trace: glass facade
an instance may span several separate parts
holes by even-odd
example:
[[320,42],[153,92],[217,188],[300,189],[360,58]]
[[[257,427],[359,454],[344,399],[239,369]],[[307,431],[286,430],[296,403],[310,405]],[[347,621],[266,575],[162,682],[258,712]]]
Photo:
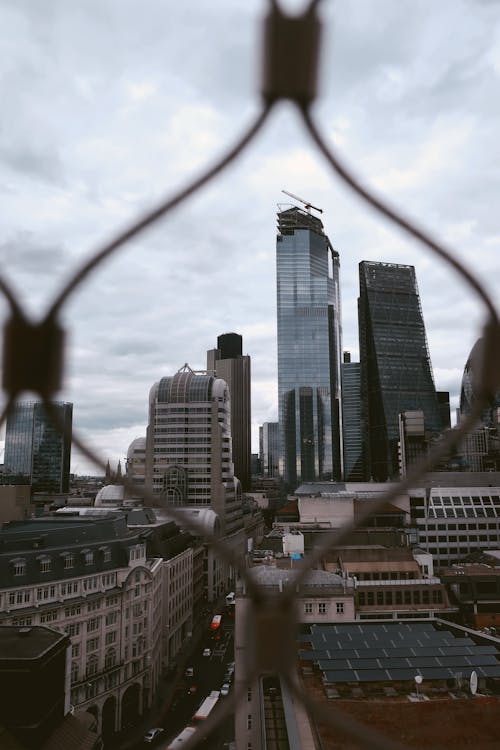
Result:
[[354,482],[363,481],[365,477],[365,470],[363,462],[363,445],[361,423],[361,366],[359,362],[349,362],[342,363],[342,399],[343,421],[344,457],[344,478],[346,482]]
[[414,266],[363,261],[359,264],[360,294],[358,303],[361,371],[362,415],[365,454],[369,469],[369,474],[376,482],[398,477],[398,417],[401,412],[421,409],[424,413],[425,431],[439,432],[442,428],[439,405],[434,384]]
[[278,213],[277,260],[278,394],[279,398],[280,452],[279,469],[287,484],[294,486],[305,481],[341,479],[342,468],[340,352],[341,341],[339,274],[339,257],[324,232],[322,222],[310,214],[295,207]]
[[276,422],[265,422],[261,428],[261,463],[263,476],[268,477],[275,477],[279,476],[279,424]]
[[16,477],[29,479],[34,492],[64,493],[69,491],[69,478],[71,451],[72,417],[73,404],[69,403],[59,402],[53,404],[58,420],[63,427],[62,432],[55,428],[49,419],[42,404],[38,402],[17,402],[7,419],[5,443],[4,474],[12,483]]

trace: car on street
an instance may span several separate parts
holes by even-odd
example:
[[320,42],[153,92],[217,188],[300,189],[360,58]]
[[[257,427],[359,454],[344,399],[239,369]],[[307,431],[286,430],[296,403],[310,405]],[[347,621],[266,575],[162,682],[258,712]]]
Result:
[[190,667],[187,667],[185,671],[185,677],[189,678],[194,676],[194,669],[191,665]]
[[203,657],[210,657],[212,652],[210,648],[204,648],[203,651]]
[[229,662],[226,668],[226,673],[232,676],[233,675],[235,670],[235,666],[234,662]]
[[144,743],[148,743],[149,744],[153,743],[164,733],[164,729],[160,727],[156,727],[158,728],[153,728],[147,731],[143,738]]
[[221,685],[220,694],[222,696],[226,696],[229,694],[231,685],[230,684],[229,682],[224,682],[222,686]]
[[195,685],[191,685],[188,690],[188,694],[191,695],[192,695],[196,694],[197,690],[197,686]]

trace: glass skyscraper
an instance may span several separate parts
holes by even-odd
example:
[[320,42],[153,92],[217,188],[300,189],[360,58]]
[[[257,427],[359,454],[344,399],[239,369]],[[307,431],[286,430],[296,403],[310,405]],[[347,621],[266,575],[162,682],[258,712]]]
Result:
[[423,410],[426,432],[440,432],[442,427],[439,404],[435,388],[414,266],[365,261],[359,263],[360,291],[358,306],[361,370],[362,413],[365,456],[369,470],[368,477],[380,482],[398,476],[398,441],[399,437],[398,418],[401,412]]
[[34,492],[60,493],[68,492],[70,467],[73,403],[57,402],[52,405],[63,428],[60,432],[49,419],[42,403],[20,401],[15,404],[8,416],[6,427],[4,465],[4,474],[12,482],[26,478],[31,484]]
[[341,366],[342,376],[342,403],[344,450],[344,478],[346,482],[355,482],[364,481],[365,475],[362,428],[361,421],[361,366],[359,362],[351,362],[350,353],[344,351],[344,361]]
[[333,248],[323,229],[320,219],[301,209],[294,207],[278,213],[277,260],[277,304],[278,382],[280,439],[280,473],[287,484],[294,487],[301,482],[340,479],[342,474],[341,384],[340,369],[341,335],[339,278],[339,255]]

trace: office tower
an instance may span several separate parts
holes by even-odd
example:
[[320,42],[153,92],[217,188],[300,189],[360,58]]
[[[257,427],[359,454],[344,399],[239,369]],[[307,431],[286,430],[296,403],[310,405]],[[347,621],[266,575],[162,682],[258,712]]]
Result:
[[344,352],[344,360],[341,366],[342,382],[342,413],[343,435],[344,478],[345,482],[358,482],[365,480],[365,469],[363,461],[363,442],[361,424],[361,366],[359,362],[351,362],[351,356],[349,352]]
[[262,437],[261,444],[261,456],[262,476],[271,478],[279,476],[279,422],[267,422],[262,425],[260,429]]
[[440,414],[441,424],[443,430],[452,428],[451,427],[450,395],[448,391],[437,391],[437,396],[439,407]]
[[227,333],[217,337],[217,349],[207,351],[207,372],[212,375],[225,381],[229,387],[231,410],[231,424],[232,452],[235,476],[240,480],[243,491],[250,491],[251,483],[251,405],[250,382],[251,375],[250,356],[242,354],[242,337],[236,333]]
[[[484,342],[483,338],[479,338],[475,343],[470,353],[465,366],[461,384],[460,401],[460,420],[471,414],[478,394],[478,372],[480,368],[483,355]],[[490,400],[485,406],[481,414],[481,424],[485,427],[497,427],[500,422],[500,390]]]
[[227,534],[242,528],[241,485],[235,477],[231,452],[230,407],[229,389],[225,381],[211,375],[195,373],[186,365],[173,376],[163,378],[151,387],[149,402],[149,419],[146,441],[146,487],[158,497],[158,505],[198,508],[211,508],[217,515],[221,532]]
[[277,260],[277,304],[278,382],[280,442],[280,472],[287,484],[293,487],[304,481],[340,479],[342,474],[341,383],[340,374],[341,328],[340,318],[339,255],[333,248],[320,220],[306,211],[294,207],[278,213]]
[[439,432],[441,428],[440,408],[436,394],[414,267],[410,266],[367,261],[359,263],[360,293],[358,303],[363,431],[370,476],[378,482],[398,476],[398,464],[399,414],[406,411],[422,410],[426,432]]
[[[497,392],[484,407],[481,412],[479,424],[465,438],[459,451],[463,465],[471,471],[496,470],[500,465],[500,392]],[[483,354],[484,341],[481,337],[475,343],[468,357],[464,370],[461,387],[458,421],[462,420],[472,413],[478,394],[477,374]]]
[[50,420],[42,403],[38,402],[19,401],[13,407],[7,418],[4,463],[6,476],[24,478],[31,482],[33,492],[64,493],[69,491],[69,474],[70,468],[73,403],[55,402],[53,406],[60,429],[56,428]]

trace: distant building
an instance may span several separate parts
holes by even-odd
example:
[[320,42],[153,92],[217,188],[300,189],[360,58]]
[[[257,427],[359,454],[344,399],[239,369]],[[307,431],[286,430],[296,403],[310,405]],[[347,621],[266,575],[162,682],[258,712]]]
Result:
[[31,488],[27,485],[5,485],[0,487],[0,524],[13,520],[21,520],[29,517],[32,513],[34,509],[30,502],[31,498]]
[[279,477],[279,422],[266,422],[260,427],[262,437],[261,442],[261,447],[260,458],[263,477]]
[[435,388],[414,266],[367,261],[359,263],[360,291],[358,306],[361,369],[361,391],[363,398],[363,426],[368,469],[366,477],[381,481],[397,477],[399,472],[398,459],[398,415],[404,411],[422,410],[427,431],[439,433],[442,428],[440,408]]
[[230,412],[232,447],[232,452],[235,476],[239,479],[243,491],[249,490],[251,483],[251,365],[250,356],[242,354],[242,336],[236,333],[225,333],[217,337],[217,348],[207,351],[207,373],[225,381],[228,385],[230,397]]
[[[462,561],[471,554],[481,550],[496,549],[500,547],[500,486],[458,486],[450,483],[449,486],[434,486],[427,489],[414,489],[410,490],[411,520],[418,534],[417,541],[419,547],[433,555],[435,565],[439,568]],[[462,482],[468,474],[462,473]]]
[[364,461],[361,413],[361,366],[359,362],[351,362],[350,352],[344,352],[344,360],[341,366],[342,386],[343,439],[344,467],[344,480],[350,482],[363,481],[366,473]]
[[158,499],[158,507],[165,507],[212,509],[217,516],[220,530],[224,535],[242,529],[241,486],[234,474],[231,446],[230,415],[230,395],[226,382],[211,375],[195,373],[186,365],[173,376],[163,378],[152,387],[150,394],[146,449],[146,486]]
[[136,485],[142,487],[145,482],[146,446],[146,437],[140,437],[133,440],[129,447],[127,452],[126,473],[126,477]]
[[67,493],[69,489],[73,404],[64,402],[54,402],[55,417],[59,424],[57,428],[50,420],[42,403],[38,402],[17,401],[7,416],[5,443],[4,472],[3,484],[17,483],[12,478],[23,477],[31,484],[33,492],[52,493]]
[[278,212],[278,232],[276,246],[277,272],[277,312],[278,380],[280,445],[280,472],[286,484],[292,488],[305,481],[340,479],[342,474],[342,430],[340,365],[341,337],[339,270],[339,254],[333,248],[320,219],[297,207]]

